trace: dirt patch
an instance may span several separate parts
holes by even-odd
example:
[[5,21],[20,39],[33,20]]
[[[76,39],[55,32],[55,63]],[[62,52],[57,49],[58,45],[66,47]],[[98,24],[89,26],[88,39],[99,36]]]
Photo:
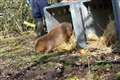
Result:
[[[119,54],[115,54],[104,48],[105,49],[94,49],[88,52],[91,54],[86,56],[90,58],[86,60],[93,60],[93,62],[89,65],[85,63],[81,63],[82,60],[86,59],[86,58],[78,56],[72,56],[72,55],[74,51],[61,53],[52,53],[48,55],[36,54],[36,53],[32,51],[33,46],[32,43],[32,36],[31,38],[29,34],[26,38],[26,36],[20,36],[20,40],[19,38],[8,40],[7,39],[0,42],[0,80],[71,80],[71,78],[74,80],[112,80],[116,80],[116,73],[120,71],[120,56]],[[58,64],[62,64],[63,66],[63,67],[59,69],[58,66],[59,68]],[[80,64],[76,64],[76,62],[78,63]]]

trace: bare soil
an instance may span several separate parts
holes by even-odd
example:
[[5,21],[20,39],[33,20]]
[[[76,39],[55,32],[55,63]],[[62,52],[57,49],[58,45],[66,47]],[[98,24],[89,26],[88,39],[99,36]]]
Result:
[[[74,51],[67,52],[61,53],[51,53],[47,55],[39,54],[36,53],[32,50],[34,46],[33,45],[33,38],[31,34],[26,34],[28,35],[20,36],[19,36],[15,38],[7,38],[0,40],[0,80],[116,80],[116,72],[117,74],[120,70],[120,55],[119,53],[115,54],[111,52],[107,52],[107,50],[101,49],[97,49],[91,50],[90,54],[95,54],[93,55],[89,55],[89,60],[86,61],[91,61],[90,65],[89,65],[85,62],[81,63],[82,60],[81,57],[76,57],[72,56],[73,52],[76,52]],[[57,65],[60,64],[62,65],[62,68],[60,72],[56,70],[61,66]],[[77,79],[74,78],[76,77]],[[98,53],[100,54],[97,54]]]

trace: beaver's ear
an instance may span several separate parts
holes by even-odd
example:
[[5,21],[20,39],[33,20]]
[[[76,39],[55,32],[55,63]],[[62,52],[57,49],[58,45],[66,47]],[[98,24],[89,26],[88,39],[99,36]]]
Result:
[[70,36],[71,36],[73,32],[72,25],[69,25],[67,28],[67,35]]

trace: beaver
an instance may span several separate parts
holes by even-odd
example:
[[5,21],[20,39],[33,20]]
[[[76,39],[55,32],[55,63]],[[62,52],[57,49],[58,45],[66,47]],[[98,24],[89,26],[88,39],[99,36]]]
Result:
[[57,46],[64,41],[68,42],[72,34],[73,30],[72,24],[68,22],[64,22],[53,26],[54,27],[51,31],[44,35],[36,39],[35,50],[35,52],[39,53],[40,52],[47,53],[51,51]]

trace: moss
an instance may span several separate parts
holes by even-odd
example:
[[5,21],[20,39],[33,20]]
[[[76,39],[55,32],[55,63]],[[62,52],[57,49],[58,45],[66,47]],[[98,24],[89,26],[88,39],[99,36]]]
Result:
[[119,80],[120,80],[120,72],[116,73],[116,79]]

